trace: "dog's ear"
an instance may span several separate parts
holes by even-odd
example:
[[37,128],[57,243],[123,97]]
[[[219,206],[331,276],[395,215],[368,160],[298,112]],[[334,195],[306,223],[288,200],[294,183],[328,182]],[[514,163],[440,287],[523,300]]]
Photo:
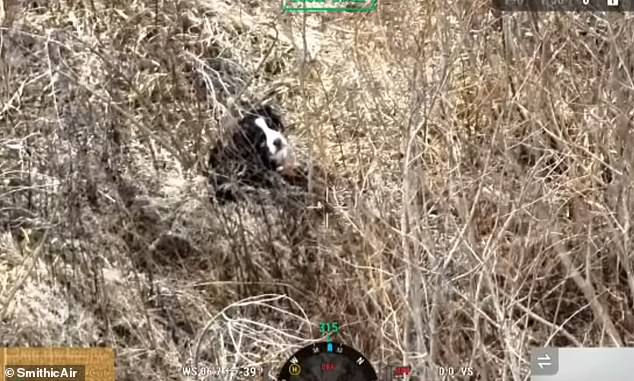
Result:
[[269,120],[272,125],[271,127],[283,133],[285,129],[286,129],[281,117],[280,113],[271,106],[269,105],[264,105],[258,110],[257,114],[264,116]]
[[274,114],[275,114],[275,112],[271,106],[267,104],[262,106],[255,111],[255,113],[263,116],[270,117]]

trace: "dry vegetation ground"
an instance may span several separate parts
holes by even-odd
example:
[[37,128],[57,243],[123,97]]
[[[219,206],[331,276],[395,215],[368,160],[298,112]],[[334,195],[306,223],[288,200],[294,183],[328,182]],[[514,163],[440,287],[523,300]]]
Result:
[[[526,380],[530,346],[597,346],[634,345],[634,269],[632,265],[632,212],[634,23],[630,14],[497,14],[486,1],[383,1],[376,15],[281,15],[278,1],[169,0],[103,1],[1,1],[0,9],[0,345],[115,346],[117,353],[117,380],[182,380],[181,365],[194,361],[226,366],[236,363],[273,364],[319,336],[318,321],[335,319],[344,325],[340,340],[357,347],[376,363],[404,362],[419,366],[472,366],[482,380]],[[268,99],[281,107],[303,156],[326,166],[335,179],[328,185],[333,212],[327,215],[286,215],[286,210],[264,205],[213,208],[208,202],[203,172],[207,153],[224,119],[238,106]]]

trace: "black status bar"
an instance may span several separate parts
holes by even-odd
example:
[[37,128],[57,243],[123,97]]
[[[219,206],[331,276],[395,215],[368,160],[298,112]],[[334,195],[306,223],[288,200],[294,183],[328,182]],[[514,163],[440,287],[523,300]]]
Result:
[[497,9],[502,11],[517,12],[527,11],[540,12],[627,12],[634,11],[634,0],[493,0],[494,5]]

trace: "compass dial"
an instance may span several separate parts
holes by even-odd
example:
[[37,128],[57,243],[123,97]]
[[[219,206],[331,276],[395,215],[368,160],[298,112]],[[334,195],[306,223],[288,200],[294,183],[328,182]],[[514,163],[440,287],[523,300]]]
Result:
[[354,349],[343,344],[332,342],[323,342],[304,347],[294,354],[291,357],[283,366],[278,377],[278,381],[377,381],[377,375],[374,369],[368,360],[360,353]]

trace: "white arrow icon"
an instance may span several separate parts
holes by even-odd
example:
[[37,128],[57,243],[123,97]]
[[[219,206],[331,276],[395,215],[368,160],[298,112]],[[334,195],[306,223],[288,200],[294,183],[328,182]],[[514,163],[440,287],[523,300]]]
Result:
[[550,356],[547,354],[545,354],[541,357],[537,357],[537,365],[542,369],[545,367],[543,366],[548,366],[552,365]]

